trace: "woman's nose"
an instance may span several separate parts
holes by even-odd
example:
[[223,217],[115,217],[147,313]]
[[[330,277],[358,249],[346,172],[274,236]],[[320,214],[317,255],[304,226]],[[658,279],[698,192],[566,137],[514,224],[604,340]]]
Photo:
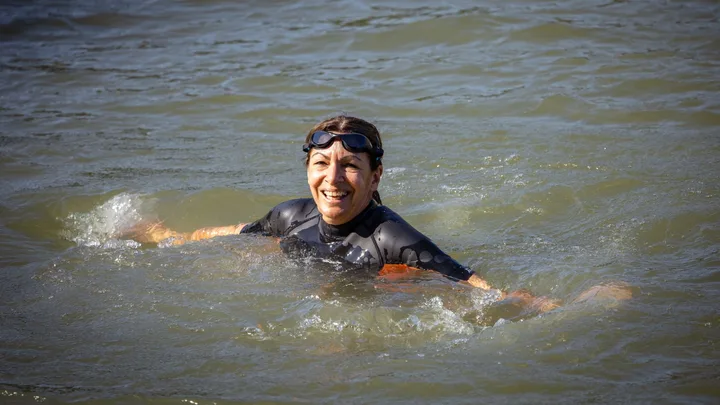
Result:
[[343,166],[337,163],[332,162],[329,167],[327,172],[326,179],[330,184],[334,184],[339,183],[344,181],[344,171]]

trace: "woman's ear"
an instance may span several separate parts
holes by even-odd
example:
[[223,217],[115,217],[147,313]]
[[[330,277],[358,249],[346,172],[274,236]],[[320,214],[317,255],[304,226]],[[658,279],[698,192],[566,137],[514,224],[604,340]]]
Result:
[[375,189],[377,189],[383,173],[383,166],[381,163],[373,173],[372,183],[375,187]]

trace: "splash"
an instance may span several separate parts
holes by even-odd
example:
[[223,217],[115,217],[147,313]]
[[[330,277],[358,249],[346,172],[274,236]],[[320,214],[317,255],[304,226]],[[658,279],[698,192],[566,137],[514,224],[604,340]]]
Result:
[[145,213],[151,212],[153,201],[143,200],[140,196],[127,193],[121,193],[86,213],[71,213],[65,220],[66,231],[63,236],[81,246],[97,246],[115,248],[129,246],[136,247],[140,245],[136,242],[127,240],[119,240],[118,236],[140,223],[149,219]]
[[474,326],[465,320],[461,316],[462,311],[455,310],[448,308],[442,298],[438,296],[434,296],[427,300],[420,308],[424,310],[423,315],[426,319],[423,320],[416,317],[413,319],[414,315],[408,318],[417,330],[438,331],[454,334],[463,335],[472,335],[475,331]]

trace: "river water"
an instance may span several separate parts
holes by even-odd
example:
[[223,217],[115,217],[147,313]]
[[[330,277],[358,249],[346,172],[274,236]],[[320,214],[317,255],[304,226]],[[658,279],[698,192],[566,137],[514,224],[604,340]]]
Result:
[[[0,403],[199,404],[226,403],[718,403],[720,312],[720,5],[714,1],[428,1],[312,0],[2,1],[0,21]],[[461,262],[506,291],[523,288],[568,302],[592,285],[619,281],[632,285],[631,301],[598,300],[563,307],[540,316],[517,318],[507,309],[492,307],[483,292],[430,275],[405,280],[343,279],[322,266],[286,259],[272,241],[250,236],[225,237],[173,247],[142,246],[116,235],[137,222],[160,219],[177,230],[253,221],[284,199],[308,196],[300,145],[313,123],[341,112],[376,122],[386,143],[385,173],[380,188],[383,201]]]

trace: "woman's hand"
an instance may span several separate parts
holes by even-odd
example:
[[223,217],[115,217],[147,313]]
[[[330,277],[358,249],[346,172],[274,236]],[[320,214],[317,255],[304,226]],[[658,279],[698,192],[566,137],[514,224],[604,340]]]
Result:
[[529,293],[529,291],[523,289],[512,292],[505,295],[502,300],[522,308],[524,312],[541,313],[549,311],[559,307],[562,304],[560,300],[551,298],[544,296],[536,297]]
[[120,235],[120,237],[126,237],[141,243],[152,243],[157,244],[169,238],[173,238],[184,241],[186,235],[184,234],[173,231],[166,227],[164,225],[160,220],[155,222],[142,222],[127,230]]
[[630,285],[622,282],[611,282],[594,286],[583,292],[570,303],[575,304],[589,302],[599,302],[611,306],[616,305],[623,301],[631,299],[633,295]]

